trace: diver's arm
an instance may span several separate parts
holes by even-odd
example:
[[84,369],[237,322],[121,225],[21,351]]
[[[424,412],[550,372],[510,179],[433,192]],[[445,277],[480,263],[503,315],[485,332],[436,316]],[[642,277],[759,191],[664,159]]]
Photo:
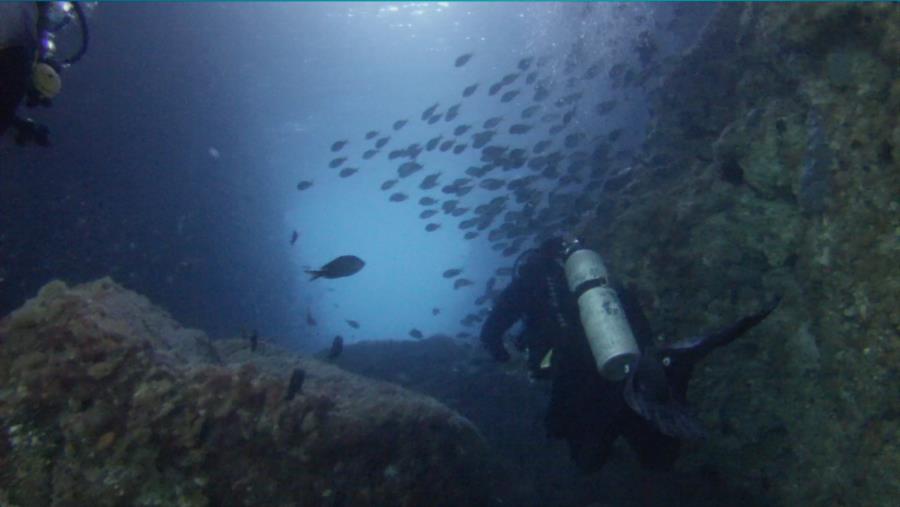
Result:
[[510,357],[502,341],[503,334],[517,321],[521,318],[524,313],[527,292],[522,278],[515,278],[507,288],[502,291],[481,329],[480,339],[485,348],[497,361],[506,362]]

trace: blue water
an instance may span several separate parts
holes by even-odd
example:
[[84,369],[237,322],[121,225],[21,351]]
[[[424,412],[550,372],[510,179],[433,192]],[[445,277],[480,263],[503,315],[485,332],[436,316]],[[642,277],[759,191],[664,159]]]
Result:
[[[50,126],[54,145],[51,150],[0,148],[4,184],[5,256],[2,305],[8,311],[53,277],[77,283],[106,275],[151,298],[187,325],[198,326],[217,337],[237,335],[243,329],[258,329],[263,337],[307,351],[326,346],[337,333],[347,340],[405,338],[413,327],[427,334],[478,333],[458,321],[478,308],[473,303],[496,268],[511,265],[516,256],[501,257],[483,236],[468,242],[455,224],[469,216],[421,220],[418,184],[425,175],[442,170],[442,186],[481,161],[471,146],[463,154],[424,152],[417,160],[426,167],[385,193],[378,188],[407,159],[387,160],[386,152],[442,134],[448,139],[457,124],[473,124],[467,138],[490,116],[505,116],[494,143],[528,148],[548,135],[542,127],[522,136],[509,136],[505,130],[532,101],[528,90],[508,104],[486,91],[524,57],[549,56],[548,73],[561,73],[564,61],[579,44],[578,75],[593,61],[604,61],[602,77],[585,90],[584,105],[615,98],[619,105],[605,117],[580,107],[573,123],[580,130],[600,134],[624,127],[617,150],[637,147],[645,132],[648,106],[640,88],[612,89],[606,74],[613,62],[638,60],[631,46],[637,32],[651,27],[661,48],[660,57],[677,53],[697,30],[657,30],[669,19],[671,7],[656,4],[400,3],[206,4],[100,5],[91,13],[91,48],[83,61],[64,72],[64,90],[51,109],[34,112],[34,116]],[[344,254],[358,255],[368,263],[359,274],[344,279],[309,281],[303,270]],[[342,152],[360,172],[344,180],[329,166],[332,142],[350,140]],[[459,119],[430,125],[420,120],[421,111],[439,101],[439,111],[462,102]],[[375,142],[362,139],[370,129],[392,138],[381,154],[366,162],[359,156]],[[456,290],[440,273],[449,268],[461,268],[474,285]],[[475,189],[460,204],[472,208],[501,193]],[[462,99],[461,90],[477,81],[480,87],[472,98]],[[388,196],[399,190],[411,195],[407,202],[389,202]],[[468,65],[455,68],[457,55],[475,53]],[[313,189],[297,192],[299,180],[314,180]],[[390,126],[399,118],[411,121],[397,133]],[[524,169],[490,176],[510,178],[526,174]],[[443,224],[435,233],[423,230],[431,220]],[[548,195],[556,190],[550,181],[538,185]],[[307,311],[319,322],[314,328],[306,325]],[[350,329],[344,319],[358,320],[361,329]],[[293,230],[301,235],[295,246],[288,244]],[[439,186],[427,194],[443,199]],[[524,76],[503,91],[521,87]]]

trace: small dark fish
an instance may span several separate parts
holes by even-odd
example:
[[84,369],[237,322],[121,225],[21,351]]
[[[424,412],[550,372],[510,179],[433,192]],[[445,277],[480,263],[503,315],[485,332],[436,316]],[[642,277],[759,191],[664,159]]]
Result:
[[494,96],[495,95],[502,89],[503,85],[502,83],[498,82],[499,83],[495,83],[490,87],[488,92],[490,96]]
[[429,209],[421,212],[419,216],[422,219],[427,219],[433,216],[438,213],[438,211],[433,209]]
[[475,231],[469,231],[465,233],[464,238],[464,239],[469,240],[473,239],[479,235],[479,233]]
[[617,103],[617,100],[608,100],[600,103],[596,106],[595,110],[597,115],[603,115],[608,113],[613,110]]
[[531,130],[532,126],[525,124],[514,124],[510,126],[509,131],[510,134],[522,134],[526,133]]
[[362,259],[352,255],[344,255],[336,258],[324,265],[318,270],[306,270],[306,273],[311,274],[311,281],[321,277],[331,279],[344,277],[352,275],[358,272],[364,267],[365,263]]
[[359,329],[359,324],[357,321],[348,319],[345,319],[345,322],[351,327],[355,329]]
[[479,184],[479,186],[484,189],[492,191],[500,189],[506,182],[501,179],[492,178],[488,178],[483,180]]
[[453,134],[456,136],[460,136],[462,135],[470,129],[470,125],[459,125],[454,129]]
[[399,180],[395,179],[391,179],[382,183],[381,187],[381,190],[385,191],[393,187]]
[[578,146],[582,139],[585,137],[583,133],[573,133],[567,135],[564,140],[564,146],[567,148],[572,149]]
[[424,166],[414,161],[410,161],[405,163],[398,167],[398,174],[400,178],[405,178],[422,169]]
[[290,245],[293,246],[297,241],[299,237],[299,234],[295,229],[292,233],[292,235],[290,241]]
[[349,167],[342,169],[339,173],[339,177],[344,178],[351,176],[357,172],[358,172],[358,168]]
[[504,76],[500,82],[505,86],[512,84],[519,76],[521,74],[517,73],[512,73]]
[[502,121],[503,117],[500,116],[490,118],[483,123],[483,128],[487,130],[495,128]]
[[248,338],[250,343],[250,348],[251,352],[255,352],[257,350],[258,346],[259,337],[258,333],[255,328],[251,333]]
[[567,126],[564,124],[560,124],[552,126],[551,127],[548,131],[548,133],[552,136],[557,134],[561,132]]
[[520,91],[518,90],[512,90],[505,93],[501,96],[501,102],[505,102],[504,103],[512,101],[515,97],[519,95]]
[[534,83],[536,80],[538,76],[538,72],[537,71],[533,71],[526,75],[526,81],[525,79],[526,84],[530,85]]
[[336,335],[333,340],[331,347],[328,354],[328,359],[336,359],[342,353],[343,347],[343,339],[341,335]]
[[377,131],[371,130],[373,131],[370,131],[365,134],[365,138],[366,140],[370,140],[377,136],[378,135],[378,131]]
[[421,118],[423,121],[428,119],[432,115],[439,105],[439,103],[436,103],[424,110],[422,114],[421,113]]
[[297,185],[297,189],[298,191],[302,191],[307,189],[313,186],[313,182],[308,180],[302,180],[304,181],[300,181]]
[[442,209],[445,213],[449,213],[453,211],[458,203],[458,200],[448,200],[443,203],[441,207]]
[[467,212],[469,208],[465,207],[461,208],[457,208],[451,211],[450,214],[455,217],[459,217],[466,213]]
[[465,278],[458,278],[454,283],[454,289],[458,289],[464,287],[473,285],[473,283],[469,280]]
[[308,325],[312,327],[316,326],[317,324],[316,320],[314,319],[310,311],[308,309],[306,319],[307,326]]
[[541,105],[533,105],[528,107],[522,111],[521,116],[524,119],[529,119],[535,115],[541,108]]
[[409,331],[409,335],[414,338],[417,339],[423,339],[424,336],[422,332],[415,328],[414,328]]
[[438,202],[436,199],[429,197],[426,196],[421,198],[420,197],[419,204],[425,206],[429,206],[437,203]]
[[528,70],[534,60],[534,57],[527,57],[520,60],[517,65],[518,69],[524,72]]
[[400,202],[405,201],[408,197],[407,195],[401,192],[397,192],[392,194],[388,199],[392,202]]
[[438,223],[430,223],[426,225],[425,230],[428,232],[432,232],[440,228],[441,225]]
[[436,123],[441,120],[442,116],[442,114],[438,114],[431,116],[428,120],[428,125],[432,125]]
[[404,119],[400,120],[398,120],[393,123],[393,130],[397,131],[404,127],[407,124],[408,120]]
[[453,151],[454,154],[461,154],[466,149],[468,145],[466,144],[461,144],[454,146]]
[[451,139],[451,140],[444,141],[444,142],[440,144],[439,149],[440,151],[445,152],[449,150],[454,145],[455,141],[455,140]]
[[457,117],[459,113],[459,110],[461,106],[459,103],[450,107],[447,111],[444,116],[445,121],[451,121]]
[[425,146],[426,150],[431,151],[433,151],[438,145],[442,137],[443,136],[438,136],[431,139],[427,142]]
[[331,146],[331,151],[334,152],[340,151],[347,143],[349,141],[345,140],[341,140],[334,142]]
[[546,150],[546,148],[550,146],[551,143],[552,145],[552,141],[548,140],[542,140],[535,144],[532,151],[536,154],[539,154]]
[[333,159],[329,164],[329,167],[333,169],[338,167],[342,165],[347,159],[346,157],[341,157]]
[[390,138],[389,136],[385,136],[385,137],[380,138],[376,141],[375,146],[378,150],[382,148],[389,142]]
[[305,371],[300,368],[295,368],[292,373],[285,393],[285,401],[289,401],[293,400],[297,393],[301,393],[303,384],[305,379]]
[[432,309],[432,315],[438,315],[440,313],[440,309],[436,307]]
[[363,159],[368,160],[370,159],[380,151],[376,149],[371,149],[366,151],[365,151],[363,155]]
[[438,172],[429,175],[424,178],[418,187],[424,190],[428,190],[438,185],[437,180],[442,173]]
[[465,53],[467,54],[463,54],[456,58],[455,63],[454,62],[455,67],[460,67],[464,65],[472,58],[473,54],[474,53]]
[[475,149],[479,149],[483,148],[486,144],[492,140],[495,134],[495,131],[487,130],[474,134],[472,137],[473,142],[473,146]]
[[462,94],[463,98],[471,96],[477,89],[478,85],[477,83],[467,87],[463,90]]
[[394,150],[390,151],[388,156],[389,160],[394,160],[394,159],[402,157],[407,156],[407,154],[406,150]]
[[462,272],[462,269],[456,268],[445,270],[442,275],[445,278],[452,278],[458,275]]
[[549,89],[546,88],[540,85],[539,84],[536,88],[533,98],[534,102],[541,102],[549,97],[550,93]]

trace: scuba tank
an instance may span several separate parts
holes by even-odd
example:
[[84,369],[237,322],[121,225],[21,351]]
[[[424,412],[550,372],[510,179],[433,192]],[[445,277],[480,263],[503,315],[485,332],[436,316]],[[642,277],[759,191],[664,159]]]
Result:
[[605,378],[611,381],[619,381],[625,378],[634,368],[640,356],[640,351],[616,292],[610,287],[606,268],[598,253],[581,246],[575,239],[569,243],[565,253],[564,269],[569,289],[576,296],[581,321],[599,372]]

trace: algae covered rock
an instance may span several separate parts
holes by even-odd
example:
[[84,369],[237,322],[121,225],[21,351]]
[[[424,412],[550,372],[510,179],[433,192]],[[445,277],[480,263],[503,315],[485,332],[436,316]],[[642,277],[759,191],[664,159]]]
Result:
[[[170,505],[199,506],[261,505],[491,505],[489,460],[481,436],[466,419],[432,399],[386,383],[365,379],[312,359],[303,359],[268,346],[251,358],[241,342],[210,342],[200,331],[183,329],[148,301],[107,279],[71,288],[54,281],[18,311],[0,321],[0,496],[3,506],[68,505]],[[298,368],[305,373],[302,388],[287,400],[287,378]]]

